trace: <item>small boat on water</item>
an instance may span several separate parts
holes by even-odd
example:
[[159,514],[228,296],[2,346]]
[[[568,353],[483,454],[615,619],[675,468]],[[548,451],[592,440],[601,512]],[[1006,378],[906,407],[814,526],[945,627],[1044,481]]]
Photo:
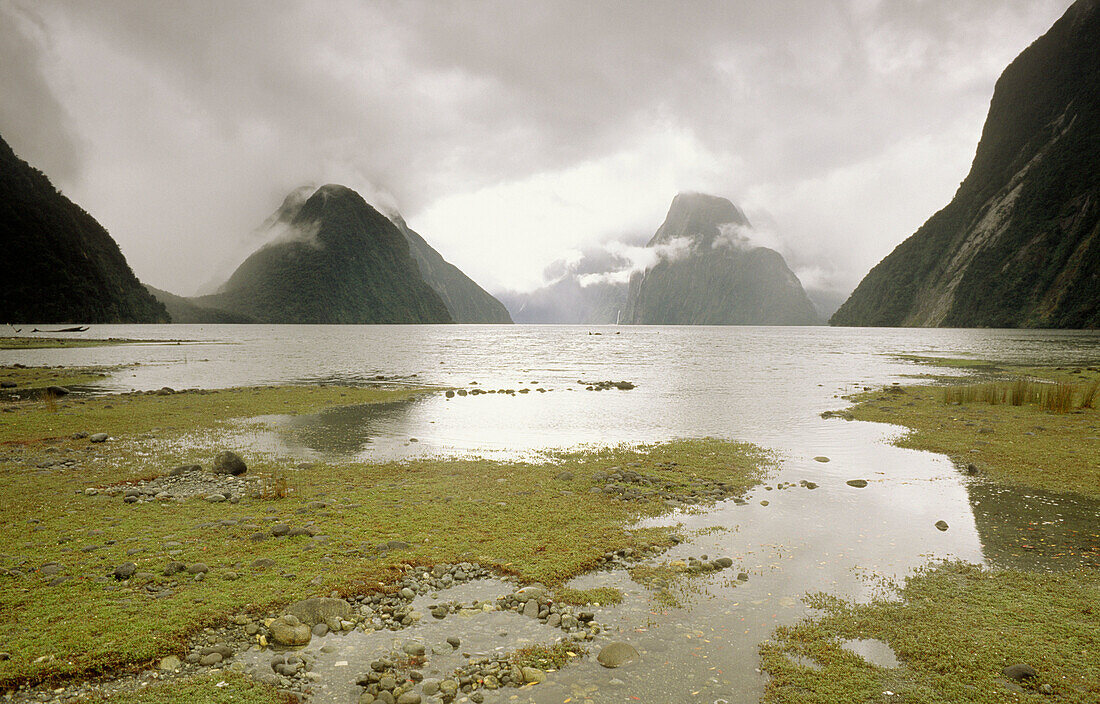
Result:
[[35,328],[31,332],[52,333],[84,332],[90,329],[88,326],[77,326],[67,328],[51,330],[42,330]]

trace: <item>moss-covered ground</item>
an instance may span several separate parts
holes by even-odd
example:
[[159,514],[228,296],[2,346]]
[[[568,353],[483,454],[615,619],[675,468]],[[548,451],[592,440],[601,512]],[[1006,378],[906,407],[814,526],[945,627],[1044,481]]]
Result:
[[[980,473],[995,481],[1059,492],[1074,492],[1100,498],[1100,402],[1089,408],[1075,408],[1067,413],[1053,413],[1033,404],[946,403],[944,387],[915,385],[863,393],[853,397],[856,403],[849,413],[854,420],[885,422],[905,426],[911,430],[896,441],[897,446],[945,454],[962,466],[973,464]],[[983,365],[967,360],[983,371],[981,375],[952,380],[953,385],[980,384],[1024,378],[1074,384],[1081,394],[1100,378],[1100,369],[1093,367],[1025,367],[1005,365]]]
[[0,389],[1,399],[11,402],[15,395],[23,396],[30,392],[37,392],[49,386],[78,386],[96,383],[109,376],[112,367],[80,367],[2,366],[0,370],[0,383],[6,382],[8,386]]
[[[121,496],[87,495],[85,491],[158,475],[179,464],[198,463],[208,468],[234,418],[313,411],[340,405],[415,399],[422,389],[373,389],[330,387],[278,387],[164,395],[138,394],[58,401],[53,410],[44,402],[27,403],[0,417],[0,493],[6,505],[0,520],[0,648],[12,657],[0,662],[0,688],[22,682],[55,681],[102,672],[120,673],[171,653],[180,654],[195,631],[243,611],[258,611],[300,598],[337,592],[360,593],[385,588],[404,564],[470,561],[554,587],[589,569],[609,550],[665,544],[664,529],[626,530],[637,518],[666,510],[658,499],[627,502],[590,490],[594,473],[625,464],[688,488],[701,479],[719,480],[747,489],[764,477],[773,460],[751,446],[713,440],[680,441],[653,446],[568,453],[535,463],[427,459],[385,464],[317,462],[305,470],[237,446],[253,474],[283,473],[291,491],[282,499],[242,498],[239,503],[210,503],[199,498],[183,502],[125,503]],[[162,575],[167,561],[204,562],[210,570],[202,581]],[[309,528],[316,535],[253,541],[252,537],[276,521]],[[140,574],[122,584],[109,577],[116,565],[133,560]],[[94,444],[72,433],[110,432],[108,442]],[[275,568],[254,569],[251,562],[261,557],[274,559]],[[377,546],[393,539],[410,547],[383,552]],[[566,469],[574,479],[558,479]]]
[[[945,563],[911,576],[897,599],[856,605],[818,594],[807,601],[821,610],[819,616],[776,631],[775,639],[760,646],[763,664],[770,677],[764,701],[768,703],[831,704],[838,702],[896,702],[938,704],[1020,702],[1031,692],[1036,700],[1085,704],[1100,701],[1100,617],[1100,570],[1049,573],[987,570],[967,564]],[[901,665],[896,668],[877,667],[839,646],[843,639],[870,639],[882,640],[892,647]],[[1001,671],[1017,662],[1031,665],[1039,676],[1018,684],[1009,682]],[[1038,694],[1045,684],[1050,688],[1047,699]],[[806,659],[821,667],[808,666]]]
[[100,339],[82,338],[65,338],[14,336],[0,337],[0,350],[18,350],[68,348],[80,348],[129,344],[169,344],[183,342],[179,340],[152,340],[113,338]]

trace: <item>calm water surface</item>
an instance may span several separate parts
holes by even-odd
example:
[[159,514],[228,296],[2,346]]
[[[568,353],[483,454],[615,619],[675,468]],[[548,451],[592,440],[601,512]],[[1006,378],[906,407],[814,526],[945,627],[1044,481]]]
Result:
[[[731,556],[736,568],[700,580],[685,609],[657,612],[647,592],[622,573],[587,574],[578,585],[611,584],[626,591],[625,605],[600,610],[599,621],[612,626],[608,638],[628,640],[643,653],[638,663],[607,671],[590,659],[555,675],[539,687],[488,693],[491,701],[577,702],[753,702],[763,690],[756,648],[776,627],[806,615],[802,594],[822,590],[863,600],[882,592],[881,579],[900,579],[931,559],[953,559],[1044,568],[1041,558],[1018,554],[1014,541],[1022,524],[1042,524],[1050,539],[1074,543],[1097,534],[1097,505],[1057,495],[1025,495],[963,480],[945,457],[892,447],[888,442],[902,431],[894,426],[820,419],[820,412],[845,406],[841,396],[863,388],[908,381],[907,375],[934,371],[893,355],[914,354],[1079,364],[1100,362],[1100,333],[1063,331],[561,326],[98,326],[85,335],[189,340],[185,343],[0,352],[0,363],[127,365],[95,388],[108,391],[304,382],[369,383],[375,376],[398,377],[395,383],[530,390],[527,394],[445,398],[440,392],[409,403],[342,409],[300,418],[269,418],[241,433],[257,449],[294,459],[386,459],[427,454],[514,457],[569,447],[712,436],[753,442],[779,453],[782,469],[768,484],[814,480],[820,489],[757,490],[747,506],[724,503],[707,512],[663,518],[660,523],[679,523],[690,538],[668,556]],[[320,654],[319,670],[325,677],[315,701],[353,702],[355,676],[392,644],[392,633],[377,636],[316,639],[310,650],[333,642],[339,654]],[[497,615],[480,623],[424,623],[399,634],[433,642],[456,630],[476,653],[515,646],[516,633],[538,641],[538,628],[506,623]],[[629,380],[638,386],[633,391],[585,391],[577,380]],[[845,485],[853,477],[870,481],[864,490]],[[750,581],[740,585],[730,578],[739,571],[749,572]],[[454,664],[440,660],[428,665],[442,673]],[[941,532],[933,524],[942,518],[951,528]]]

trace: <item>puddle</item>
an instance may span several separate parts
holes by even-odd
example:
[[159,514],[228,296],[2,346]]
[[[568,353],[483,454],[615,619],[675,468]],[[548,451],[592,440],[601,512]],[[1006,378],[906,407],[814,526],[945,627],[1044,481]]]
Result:
[[900,664],[892,648],[884,642],[876,639],[850,639],[842,642],[840,646],[876,666],[888,669],[898,668]]

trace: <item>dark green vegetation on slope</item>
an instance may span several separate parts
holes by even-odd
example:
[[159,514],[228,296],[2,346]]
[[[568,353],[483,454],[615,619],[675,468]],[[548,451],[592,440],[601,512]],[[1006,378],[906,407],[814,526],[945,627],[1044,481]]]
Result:
[[160,302],[164,305],[170,316],[172,323],[183,324],[223,324],[246,323],[254,322],[251,318],[243,314],[228,312],[198,305],[191,300],[151,286],[146,284],[145,288]]
[[453,321],[441,298],[422,278],[405,239],[394,224],[347,187],[326,184],[303,201],[296,190],[268,223],[278,237],[246,259],[217,293],[190,300],[198,306],[239,314],[264,323],[327,323],[346,324],[393,323],[421,324]]
[[1014,60],[998,80],[972,168],[951,202],[871,270],[830,322],[836,325],[899,326],[1092,328],[1100,326],[1100,80],[1100,1],[1078,0],[1053,27]]
[[55,189],[46,176],[19,158],[4,140],[0,137],[0,242],[4,243],[5,272],[0,307],[0,322],[156,323],[169,321],[167,311],[142,286],[128,265],[117,244],[94,218]]
[[653,267],[631,277],[628,299],[621,322],[639,324],[748,325],[814,325],[820,321],[800,282],[787,266],[781,255],[773,250],[752,245],[741,232],[752,227],[741,211],[727,199],[696,193],[676,195],[663,223],[647,246],[653,248],[668,248]]
[[401,216],[394,216],[393,220],[398,229],[409,243],[410,252],[417,263],[420,273],[424,279],[441,298],[447,307],[455,323],[512,323],[511,317],[503,304],[483,289],[459,269],[448,262],[416,232],[410,229]]
[[[195,631],[241,612],[332,592],[364,593],[393,581],[403,565],[469,561],[555,587],[595,566],[608,550],[668,544],[667,529],[627,530],[638,518],[667,510],[658,498],[629,503],[588,491],[599,483],[592,475],[626,464],[686,488],[710,478],[744,490],[762,479],[772,459],[750,446],[711,440],[680,441],[650,447],[570,453],[536,464],[427,459],[383,464],[317,462],[305,470],[292,470],[276,460],[242,450],[251,476],[285,476],[289,492],[281,499],[242,497],[239,503],[213,503],[197,498],[183,502],[124,503],[121,496],[85,495],[85,488],[110,486],[163,474],[176,465],[199,463],[206,467],[236,426],[231,419],[274,413],[303,413],[344,404],[406,399],[423,390],[280,387],[167,395],[131,394],[90,399],[65,397],[52,412],[45,403],[24,404],[7,414],[0,444],[0,493],[7,501],[0,528],[0,639],[12,659],[0,662],[0,686],[122,670],[182,649]],[[250,536],[270,521],[309,526],[318,535],[256,542]],[[167,561],[204,562],[210,569],[202,582],[163,575]],[[133,561],[143,576],[124,583],[104,578],[125,561]],[[98,444],[71,437],[73,430],[111,432],[111,440]],[[262,570],[249,567],[259,557],[274,559],[278,568]],[[375,546],[395,539],[410,546],[382,553]],[[170,587],[172,596],[152,598],[145,586]],[[62,581],[40,569],[49,562]],[[76,466],[48,462],[72,459]],[[564,469],[575,478],[559,479]]]

